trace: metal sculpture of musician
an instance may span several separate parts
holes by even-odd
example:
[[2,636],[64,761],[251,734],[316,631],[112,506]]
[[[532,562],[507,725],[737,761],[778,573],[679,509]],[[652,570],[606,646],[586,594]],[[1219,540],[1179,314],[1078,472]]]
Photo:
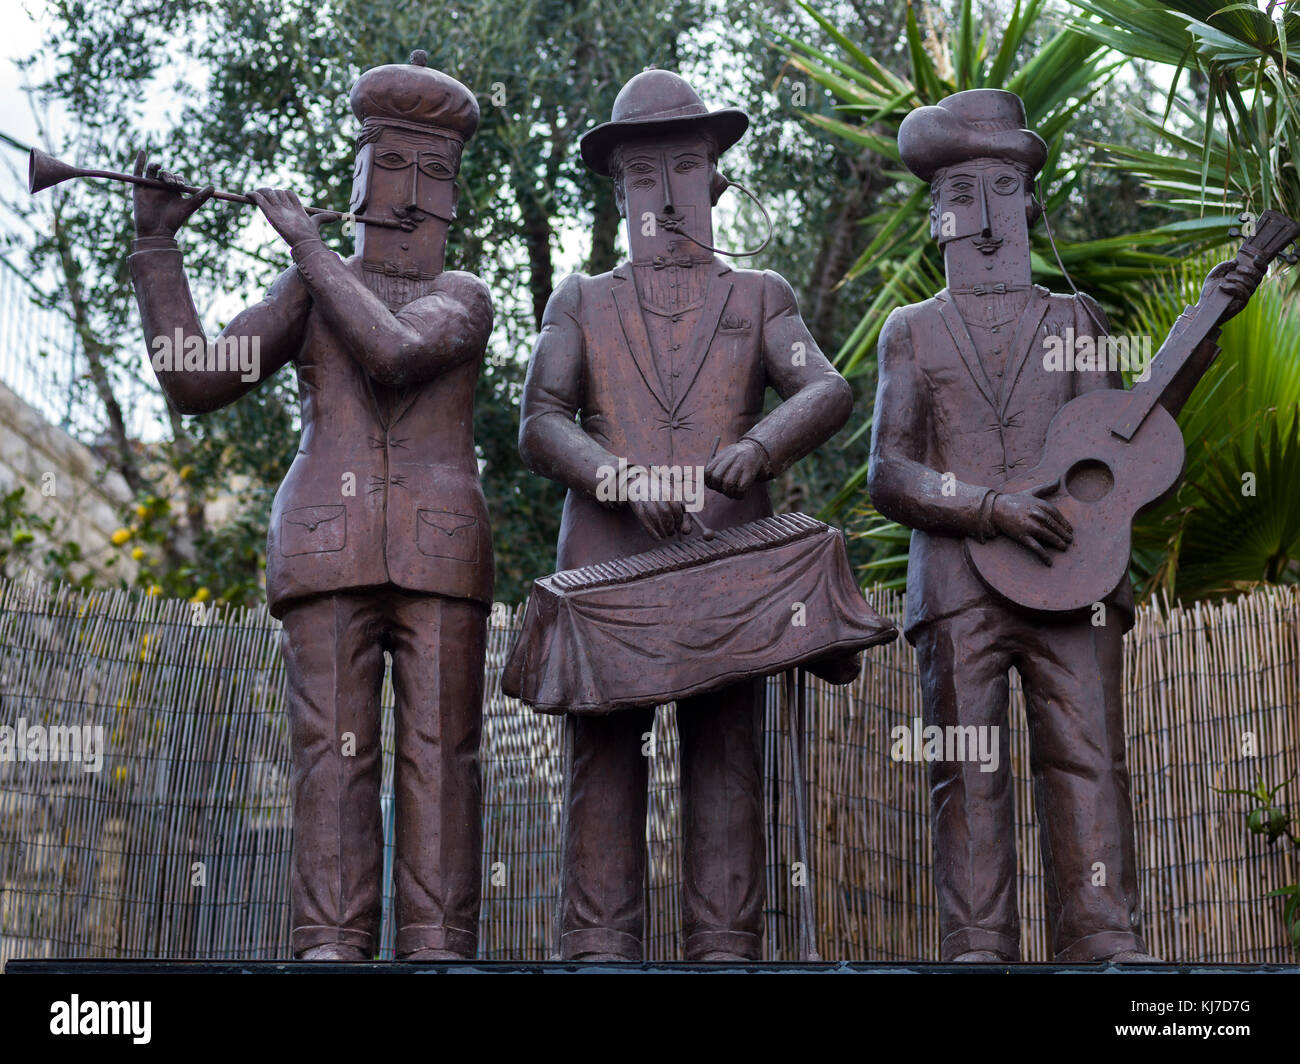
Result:
[[1107,321],[1094,299],[1053,294],[1031,283],[1030,226],[1042,212],[1033,184],[1048,154],[1043,140],[1027,128],[1022,100],[1010,92],[976,88],[913,111],[899,129],[900,156],[912,173],[931,184],[931,232],[943,251],[948,286],[932,299],[893,311],[882,329],[869,482],[876,509],[911,528],[905,632],[917,651],[927,726],[996,729],[1002,752],[995,772],[975,761],[933,761],[931,771],[934,861],[943,961],[1000,962],[1019,960],[1016,847],[1007,724],[1009,669],[1017,669],[1024,687],[1054,955],[1061,962],[1153,960],[1143,940],[1121,700],[1122,635],[1132,624],[1133,600],[1127,577],[1132,513],[1176,488],[1184,455],[1174,416],[1215,356],[1218,325],[1245,306],[1271,256],[1296,234],[1292,222],[1275,214],[1268,219],[1269,234],[1211,272],[1196,308],[1189,308],[1157,355],[1149,379],[1128,392],[1111,359],[1073,356],[1106,349]]
[[[293,262],[259,303],[234,317],[216,345],[208,344],[192,300],[175,233],[212,192],[210,187],[189,197],[137,183],[132,276],[157,376],[171,403],[183,413],[203,413],[230,404],[290,361],[296,369],[302,406],[302,443],[273,504],[266,552],[269,610],[282,621],[293,773],[294,851],[291,878],[292,950],[302,960],[369,960],[378,950],[382,868],[380,697],[387,650],[391,655],[396,696],[395,857],[396,953],[408,959],[451,960],[475,956],[480,895],[481,826],[478,754],[486,631],[493,586],[492,544],[471,434],[474,390],[494,317],[488,291],[478,277],[442,268],[462,150],[478,125],[479,109],[473,93],[416,52],[409,63],[371,68],[356,81],[349,101],[361,125],[351,208],[377,221],[358,220],[355,256],[344,260],[324,246],[314,221],[291,192],[263,188],[250,196],[292,250]],[[248,337],[258,346],[254,372],[205,365],[203,352]],[[191,339],[198,356],[162,362],[158,345],[177,335]],[[135,176],[161,176],[140,154]]]
[[[619,212],[626,218],[631,260],[598,277],[569,276],[552,293],[532,357],[522,405],[520,452],[529,467],[567,486],[555,576],[539,581],[502,686],[544,711],[566,713],[568,755],[562,873],[561,954],[565,959],[628,960],[643,957],[648,759],[645,748],[655,703],[677,700],[682,785],[684,950],[688,961],[748,961],[762,956],[765,860],[762,758],[763,675],[822,654],[819,667],[842,682],[857,674],[857,652],[896,633],[866,606],[851,578],[839,533],[800,515],[773,518],[765,483],[836,433],[851,413],[852,391],[823,355],[799,316],[791,286],[775,273],[734,269],[713,255],[712,208],[729,183],[718,171],[718,159],[744,135],[749,118],[737,109],[709,111],[687,83],[669,71],[648,70],[631,79],[616,96],[612,119],[581,138],[582,159],[595,173],[613,178]],[[818,638],[805,642],[791,610],[805,609]],[[771,386],[785,401],[764,417],[762,401]]]

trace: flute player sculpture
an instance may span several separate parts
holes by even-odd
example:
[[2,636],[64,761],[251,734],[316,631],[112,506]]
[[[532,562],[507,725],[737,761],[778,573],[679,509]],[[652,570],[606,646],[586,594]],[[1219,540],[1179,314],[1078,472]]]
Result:
[[[293,775],[294,852],[291,876],[292,950],[302,960],[364,960],[375,955],[381,903],[380,697],[387,650],[392,657],[396,723],[394,876],[398,957],[449,961],[475,956],[480,893],[481,829],[478,755],[486,629],[493,587],[493,550],[472,440],[474,389],[494,317],[488,292],[478,277],[442,269],[463,145],[475,132],[480,111],[471,92],[416,51],[408,64],[371,68],[355,82],[349,102],[361,124],[351,209],[370,212],[356,226],[356,254],[345,260],[323,246],[314,221],[291,192],[262,188],[250,196],[292,250],[293,262],[259,303],[235,316],[219,339],[252,341],[261,358],[252,371],[203,368],[204,332],[189,292],[176,230],[213,194],[210,187],[190,196],[137,183],[132,276],[157,378],[174,407],[194,415],[228,405],[289,362],[295,364],[302,407],[302,444],[273,504],[267,547],[267,592],[270,611],[282,620]],[[196,339],[197,360],[162,358],[175,335]],[[139,155],[136,177],[169,178]]]
[[[676,700],[681,754],[684,948],[688,961],[747,961],[761,957],[765,866],[762,758],[763,676],[802,664],[841,684],[858,675],[858,651],[896,636],[894,628],[868,607],[852,578],[840,533],[802,515],[773,515],[765,483],[835,434],[851,413],[852,390],[828,362],[800,318],[790,285],[775,273],[733,269],[713,254],[712,208],[728,185],[717,159],[745,133],[749,118],[737,109],[708,110],[685,80],[664,70],[649,70],[628,81],[615,100],[612,120],[585,133],[580,144],[585,164],[612,180],[627,230],[632,260],[597,277],[569,276],[548,302],[526,381],[520,429],[520,452],[529,467],[568,486],[557,551],[559,572],[536,583],[502,686],[541,711],[566,714],[566,757],[560,955],[569,960],[635,960],[644,956],[648,742],[655,704]],[[764,417],[764,395],[770,386],[785,400]],[[802,808],[796,755],[796,810]]]
[[931,233],[943,250],[948,286],[932,299],[893,311],[881,333],[869,486],[876,509],[914,530],[909,555],[905,633],[916,648],[927,726],[996,730],[1001,753],[993,772],[976,761],[938,760],[931,763],[934,863],[943,961],[1000,962],[1019,960],[1016,849],[1007,726],[1008,670],[1016,668],[1024,687],[1053,952],[1057,961],[1152,961],[1143,939],[1121,699],[1122,635],[1132,623],[1133,599],[1127,576],[1131,517],[1176,489],[1184,455],[1175,416],[1216,354],[1217,326],[1245,306],[1267,264],[1296,234],[1295,222],[1267,211],[1237,257],[1211,271],[1196,306],[1184,312],[1144,380],[1128,392],[1112,360],[1082,355],[1106,350],[1107,322],[1098,304],[1086,296],[1059,296],[1031,283],[1029,228],[1043,211],[1032,190],[1048,149],[1027,126],[1022,100],[1007,91],[977,88],[912,111],[898,131],[902,161],[931,187]]

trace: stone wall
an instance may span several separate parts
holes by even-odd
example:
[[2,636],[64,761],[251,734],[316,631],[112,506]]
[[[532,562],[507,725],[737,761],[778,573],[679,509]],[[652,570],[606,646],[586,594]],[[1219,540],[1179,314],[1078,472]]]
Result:
[[112,533],[123,524],[122,509],[131,499],[131,493],[120,474],[107,468],[93,451],[45,419],[43,415],[0,382],[0,493],[7,493],[20,486],[27,490],[23,501],[28,509],[56,523],[54,535],[59,542],[77,541],[89,563],[97,567],[110,556],[119,556],[118,573],[129,580],[135,569],[126,553],[111,543]]

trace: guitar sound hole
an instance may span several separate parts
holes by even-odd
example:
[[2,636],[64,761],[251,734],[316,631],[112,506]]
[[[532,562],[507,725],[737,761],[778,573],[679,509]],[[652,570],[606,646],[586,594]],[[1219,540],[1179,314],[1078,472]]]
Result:
[[1087,459],[1074,464],[1066,474],[1065,485],[1067,492],[1075,499],[1085,502],[1095,502],[1110,493],[1114,486],[1114,478],[1112,472],[1103,462],[1093,459]]

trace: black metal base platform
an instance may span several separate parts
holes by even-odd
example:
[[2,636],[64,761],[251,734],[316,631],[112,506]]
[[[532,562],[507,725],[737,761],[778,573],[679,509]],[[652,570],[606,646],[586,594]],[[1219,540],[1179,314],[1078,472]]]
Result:
[[454,974],[543,975],[583,974],[592,975],[872,975],[945,974],[963,976],[996,975],[1100,974],[1185,975],[1208,974],[1300,974],[1300,964],[1017,964],[987,965],[909,962],[760,962],[756,963],[620,962],[592,963],[554,961],[394,962],[345,963],[298,961],[235,961],[60,959],[14,959],[5,964],[5,975],[161,976],[178,975],[401,975]]
[[[913,962],[623,963],[480,961],[464,963],[53,959],[11,959],[0,979],[0,1024],[11,1037],[52,1048],[97,1048],[113,1040],[166,1053],[192,1051],[198,1037],[206,1050],[245,1055],[256,1044],[259,1059],[297,1058],[307,1046],[329,1045],[331,1055],[373,1054],[377,1040],[396,1033],[432,1049],[440,1031],[470,1032],[497,1057],[509,1051],[536,1053],[540,1032],[571,1030],[592,1046],[631,1045],[629,1016],[691,1017],[695,1022],[683,1045],[694,1045],[710,1025],[732,1057],[751,1040],[755,1059],[816,1052],[843,1053],[846,1028],[869,1044],[904,1033],[928,1051],[950,1048],[963,1056],[991,1029],[1012,1031],[1026,1044],[1083,1048],[1154,1039],[1166,1046],[1177,1043],[1180,1061],[1194,1044],[1203,1052],[1240,1054],[1246,1038],[1256,1052],[1291,1046],[1296,980],[1241,977],[1269,973],[1300,974],[1300,964],[1074,964],[963,965]],[[505,986],[490,979],[395,980],[359,976],[543,976]],[[140,1036],[88,1029],[128,1010],[132,1026],[148,1029]],[[274,991],[260,980],[216,978],[231,975],[345,976],[350,978],[276,980]],[[705,976],[698,992],[683,993],[679,984],[656,975]],[[956,991],[937,990],[916,975],[960,978]],[[809,975],[868,976],[869,981],[802,979]],[[745,974],[744,992],[724,994]],[[574,982],[561,975],[608,976]]]

